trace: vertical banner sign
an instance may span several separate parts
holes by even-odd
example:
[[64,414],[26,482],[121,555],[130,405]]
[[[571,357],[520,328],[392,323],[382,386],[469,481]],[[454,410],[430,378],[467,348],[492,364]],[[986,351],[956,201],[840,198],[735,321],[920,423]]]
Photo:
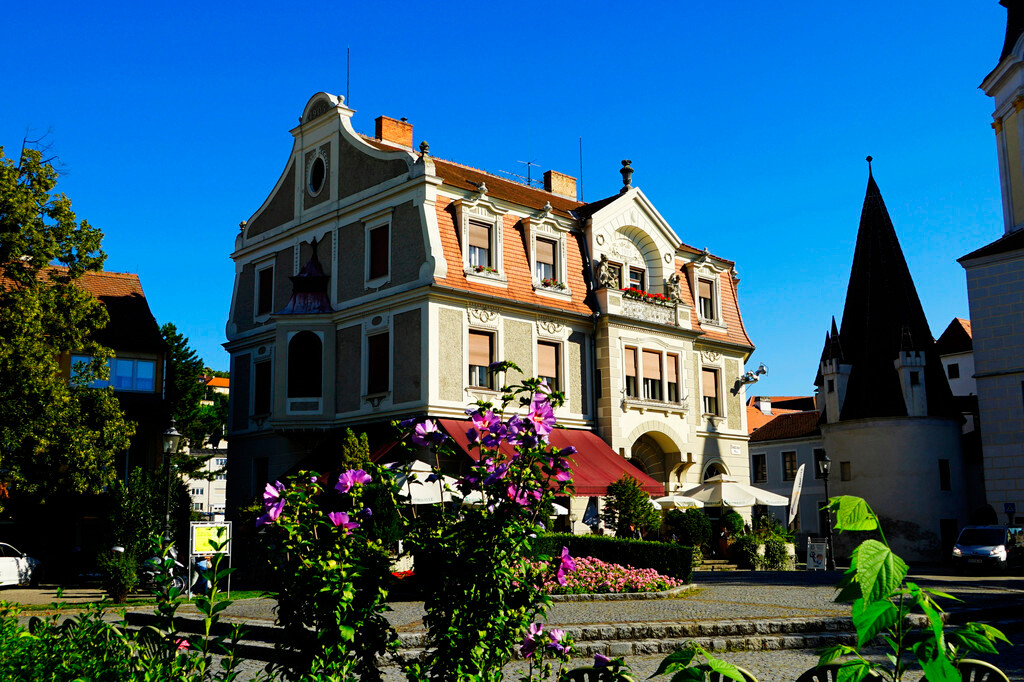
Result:
[[793,484],[793,488],[790,497],[790,503],[788,525],[792,525],[795,518],[799,510],[799,504],[805,467],[805,464],[801,464],[798,469]]

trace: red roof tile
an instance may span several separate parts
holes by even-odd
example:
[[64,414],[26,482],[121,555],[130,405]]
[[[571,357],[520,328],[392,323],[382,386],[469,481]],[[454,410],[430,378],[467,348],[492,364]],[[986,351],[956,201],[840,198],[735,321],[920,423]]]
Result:
[[816,411],[806,411],[778,415],[766,424],[755,431],[750,435],[750,443],[815,436],[819,434],[818,422],[821,414]]

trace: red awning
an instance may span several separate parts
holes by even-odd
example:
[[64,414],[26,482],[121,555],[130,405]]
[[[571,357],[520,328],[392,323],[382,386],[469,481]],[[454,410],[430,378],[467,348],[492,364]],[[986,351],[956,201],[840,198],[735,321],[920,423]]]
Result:
[[[638,480],[645,491],[654,495],[664,495],[665,486],[642,472],[612,450],[601,438],[591,431],[583,430],[556,429],[550,434],[549,443],[560,450],[574,445],[577,453],[569,458],[576,497],[602,496],[606,494],[608,485],[616,481],[626,474]],[[473,424],[467,420],[439,419],[440,426],[449,434],[460,449],[475,460],[479,458],[479,449],[470,449],[466,432]],[[503,442],[499,451],[508,457],[515,454],[514,448]]]

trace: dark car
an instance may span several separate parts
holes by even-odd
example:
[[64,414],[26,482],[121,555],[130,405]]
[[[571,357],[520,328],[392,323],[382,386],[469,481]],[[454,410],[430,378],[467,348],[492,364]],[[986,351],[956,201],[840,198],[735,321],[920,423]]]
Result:
[[952,553],[953,564],[959,568],[978,567],[986,567],[1004,570],[1011,566],[1020,566],[1024,561],[1024,531],[1018,527],[996,526],[967,526],[962,530]]

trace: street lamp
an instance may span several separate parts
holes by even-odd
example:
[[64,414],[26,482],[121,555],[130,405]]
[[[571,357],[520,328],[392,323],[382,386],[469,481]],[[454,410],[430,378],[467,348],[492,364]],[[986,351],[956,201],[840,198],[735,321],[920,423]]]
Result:
[[175,427],[175,421],[172,417],[170,426],[162,435],[164,462],[165,490],[165,526],[164,530],[165,540],[170,541],[171,486],[171,458],[173,454],[177,452],[181,436]]
[[[833,551],[831,513],[827,507],[826,512],[827,535],[826,537],[826,570],[835,570]],[[825,489],[826,505],[829,503],[829,480],[831,468],[831,461],[826,453],[822,459],[818,461],[818,466],[824,482]]]

